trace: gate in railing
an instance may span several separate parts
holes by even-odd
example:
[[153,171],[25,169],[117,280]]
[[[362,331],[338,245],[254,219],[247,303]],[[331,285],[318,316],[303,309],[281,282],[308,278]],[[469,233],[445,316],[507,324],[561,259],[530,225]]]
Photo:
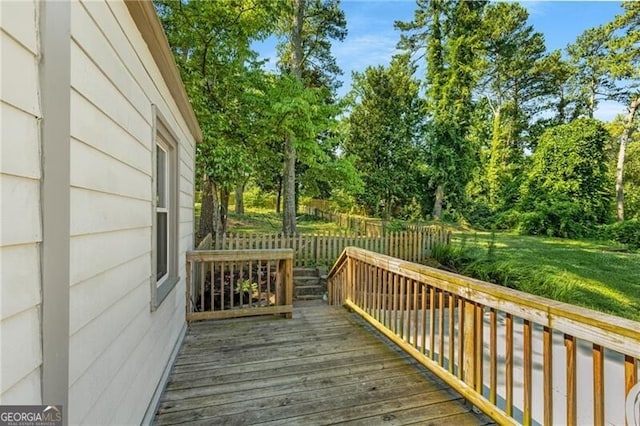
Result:
[[628,424],[635,424],[639,417],[637,396],[632,390],[638,381],[640,350],[640,324],[635,322],[434,269],[356,248],[349,247],[342,254],[330,272],[328,285],[330,303],[343,305],[359,314],[394,342],[500,424],[596,424],[625,424],[625,407],[631,414]]
[[186,256],[186,316],[188,321],[204,319],[216,319],[271,314],[283,314],[290,319],[292,312],[293,286],[293,249],[279,249],[277,250],[198,250],[188,252]]

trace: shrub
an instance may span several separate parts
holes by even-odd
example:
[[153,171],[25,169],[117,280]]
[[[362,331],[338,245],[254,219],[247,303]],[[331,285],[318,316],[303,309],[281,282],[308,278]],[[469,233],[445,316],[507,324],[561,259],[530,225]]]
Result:
[[597,227],[593,236],[602,239],[618,242],[627,246],[632,249],[640,249],[640,219],[634,219]]
[[605,145],[608,135],[601,123],[591,119],[580,119],[571,123],[554,127],[545,131],[539,140],[538,146],[532,158],[532,168],[522,189],[522,198],[518,208],[523,214],[519,220],[518,227],[520,231],[527,234],[566,237],[583,237],[589,229],[600,223],[606,222],[610,214],[609,209],[612,197],[611,186],[607,171]]

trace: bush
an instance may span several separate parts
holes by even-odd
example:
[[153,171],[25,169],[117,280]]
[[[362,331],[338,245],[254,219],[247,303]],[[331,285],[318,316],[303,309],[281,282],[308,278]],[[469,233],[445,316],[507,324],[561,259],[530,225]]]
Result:
[[532,157],[532,167],[522,188],[522,197],[518,209],[523,213],[518,222],[519,231],[527,234],[566,237],[579,237],[587,235],[587,230],[609,219],[612,194],[610,190],[612,186],[608,176],[605,145],[608,135],[601,123],[590,119],[580,119],[570,123],[547,129],[539,139],[537,148]]
[[536,203],[534,210],[520,215],[517,229],[521,234],[550,236],[567,238],[586,237],[588,227],[591,223],[583,207],[579,202],[566,201],[542,202]]
[[618,242],[627,246],[632,249],[640,249],[640,219],[634,219],[626,221],[605,225],[597,227],[594,235],[592,236],[602,239]]

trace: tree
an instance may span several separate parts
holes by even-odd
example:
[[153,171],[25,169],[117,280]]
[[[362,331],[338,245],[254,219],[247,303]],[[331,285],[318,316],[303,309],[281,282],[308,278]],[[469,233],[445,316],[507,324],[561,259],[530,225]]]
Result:
[[606,143],[610,136],[602,124],[594,119],[582,118],[567,124],[560,125],[547,129],[541,137],[532,159],[532,167],[523,186],[523,191],[520,209],[524,214],[524,230],[533,233],[544,232],[559,236],[581,236],[587,228],[606,222],[609,216],[611,196],[606,155]]
[[481,36],[478,30],[481,25],[481,15],[486,3],[478,1],[466,1],[418,0],[413,22],[395,24],[404,32],[400,45],[413,53],[426,51],[427,65],[425,80],[426,88],[426,114],[429,121],[426,133],[426,155],[431,185],[435,190],[433,217],[439,220],[442,216],[443,206],[446,202],[451,206],[462,198],[466,184],[470,180],[474,161],[473,149],[468,139],[470,117],[474,107],[472,95],[477,83],[478,53],[481,47]]
[[[280,66],[284,73],[292,75],[306,87],[331,89],[334,75],[340,72],[331,53],[331,39],[343,40],[346,35],[346,20],[337,0],[291,0],[282,30],[285,42],[280,44]],[[283,197],[284,201],[283,218],[283,233],[292,234],[296,232],[296,153],[302,142],[296,139],[295,134],[289,133],[284,140],[283,171]],[[325,93],[326,98],[319,100],[326,102],[329,94]]]
[[211,233],[217,238],[224,230],[230,192],[241,179],[246,179],[252,150],[263,138],[255,129],[261,128],[256,121],[259,117],[254,113],[260,96],[263,75],[255,52],[251,50],[251,41],[269,36],[275,29],[279,11],[277,1],[248,0],[241,2],[222,0],[212,2],[156,0],[156,6],[191,102],[203,132],[203,142],[196,147],[196,173],[202,177],[202,207],[198,237]]
[[620,140],[616,171],[616,194],[617,216],[618,221],[624,221],[624,167],[627,147],[634,128],[634,123],[640,104],[640,4],[636,2],[624,2],[623,6],[625,13],[616,17],[612,24],[614,34],[607,42],[609,49],[608,62],[608,68],[612,77],[619,82],[618,99],[628,104],[628,111]]
[[538,100],[545,92],[544,81],[536,71],[536,67],[544,59],[545,47],[542,34],[534,31],[532,26],[527,24],[528,12],[519,3],[491,3],[485,10],[483,18],[484,43],[483,66],[483,75],[480,87],[482,95],[487,98],[491,110],[493,123],[487,175],[489,201],[492,207],[499,208],[514,202],[518,192],[518,177],[521,173],[521,164],[525,146],[523,134],[528,127],[532,116],[538,112]]
[[599,101],[605,99],[610,99],[615,91],[615,84],[608,71],[607,56],[608,52],[607,41],[611,35],[612,27],[607,25],[589,29],[582,33],[575,42],[567,47],[571,63],[577,71],[577,78],[586,101],[586,105],[585,112],[587,117],[593,118],[595,110]]
[[416,183],[416,176],[421,158],[420,151],[422,116],[422,102],[419,95],[419,82],[412,77],[414,70],[408,63],[408,56],[395,57],[389,67],[369,67],[362,73],[354,74],[353,96],[357,99],[349,118],[349,135],[345,143],[345,153],[354,157],[355,166],[362,175],[365,189],[359,198],[370,213],[389,218],[397,208],[410,202],[413,196],[418,190]]

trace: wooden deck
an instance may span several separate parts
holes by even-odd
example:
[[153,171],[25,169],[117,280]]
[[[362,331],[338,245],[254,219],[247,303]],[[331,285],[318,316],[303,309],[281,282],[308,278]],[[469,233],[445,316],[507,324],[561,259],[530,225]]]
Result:
[[353,314],[340,307],[332,307],[320,302],[303,302],[294,307],[293,319],[288,320],[272,316],[193,323],[178,357],[155,419],[157,425],[185,423],[215,425],[295,424],[306,425],[343,423],[369,425],[380,424],[479,425],[491,423],[487,417],[474,413],[461,397]]

